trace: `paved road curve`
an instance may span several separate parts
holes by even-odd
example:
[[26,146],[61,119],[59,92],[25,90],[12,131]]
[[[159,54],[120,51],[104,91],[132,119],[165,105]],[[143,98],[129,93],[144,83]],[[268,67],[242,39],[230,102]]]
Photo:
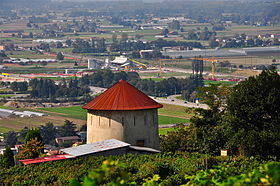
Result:
[[179,95],[172,95],[166,98],[167,99],[162,98],[158,98],[152,97],[151,98],[160,103],[162,103],[176,105],[187,107],[194,108],[201,108],[206,109],[209,107],[205,104],[196,103],[188,102],[183,101],[185,100],[176,99],[177,96],[181,96]]

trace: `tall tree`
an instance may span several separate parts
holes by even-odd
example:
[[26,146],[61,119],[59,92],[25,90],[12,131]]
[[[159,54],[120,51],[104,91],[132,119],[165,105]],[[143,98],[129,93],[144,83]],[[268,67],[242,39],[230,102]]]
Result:
[[42,136],[43,140],[45,144],[49,144],[53,143],[55,138],[57,135],[57,130],[55,126],[54,127],[53,123],[49,122],[44,125],[41,125],[39,129]]
[[64,125],[59,128],[59,136],[63,137],[66,136],[76,136],[76,124],[73,123],[73,121],[65,120],[64,123]]
[[39,130],[37,129],[30,129],[27,133],[25,138],[24,143],[27,144],[27,142],[33,139],[35,139],[40,142],[43,143],[43,140]]
[[11,147],[14,147],[18,140],[17,134],[18,135],[17,133],[13,131],[9,131],[9,132],[5,134],[4,138],[6,143]]
[[19,152],[17,156],[15,157],[19,160],[24,159],[28,159],[35,158],[39,157],[40,153],[41,155],[44,149],[44,146],[42,142],[37,140],[38,139],[32,139],[25,144],[19,148]]
[[263,71],[259,76],[251,77],[235,86],[227,101],[227,118],[226,126],[228,130],[228,137],[229,139],[228,146],[239,146],[244,154],[250,156],[254,155],[267,156],[280,156],[280,124],[280,75],[275,71]]
[[57,60],[63,60],[64,59],[64,55],[60,52],[59,52],[56,57]]
[[7,168],[11,167],[15,165],[14,159],[14,155],[10,147],[8,146],[7,146],[3,155],[4,161],[4,166]]

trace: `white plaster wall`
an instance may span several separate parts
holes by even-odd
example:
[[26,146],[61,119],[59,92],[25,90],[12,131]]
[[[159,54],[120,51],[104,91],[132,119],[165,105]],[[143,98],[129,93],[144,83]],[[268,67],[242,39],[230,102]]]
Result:
[[158,114],[157,109],[150,109],[148,110],[124,111],[89,111],[87,117],[87,143],[91,143],[108,139],[112,139],[112,138],[126,142],[132,145],[136,145],[136,140],[145,140],[145,147],[150,147],[155,149],[159,149],[158,119]]

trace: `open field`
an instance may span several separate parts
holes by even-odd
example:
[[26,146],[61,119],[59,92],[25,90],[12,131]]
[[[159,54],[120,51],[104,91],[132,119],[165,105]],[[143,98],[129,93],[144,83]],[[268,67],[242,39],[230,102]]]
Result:
[[160,128],[159,131],[160,136],[161,135],[165,135],[169,132],[177,130],[176,128]]
[[[82,109],[81,106],[74,106],[70,107],[57,107],[47,108],[25,109],[19,109],[22,110],[28,110],[38,112],[42,112],[48,114],[48,116],[39,117],[23,118],[18,117],[6,119],[0,119],[0,132],[6,132],[12,130],[18,131],[25,127],[25,126],[30,127],[37,127],[44,124],[48,122],[52,122],[56,125],[62,125],[65,120],[69,120],[72,121],[78,125],[78,127],[86,123],[86,110]],[[185,123],[189,123],[189,119],[192,115],[185,112],[185,107],[165,104],[163,108],[159,109],[159,124],[170,124]],[[11,109],[15,108],[9,107],[2,107],[0,108]]]
[[[182,77],[186,77],[188,74],[180,72],[166,72],[162,73],[162,76],[165,78],[176,77],[180,76]],[[157,72],[145,73],[145,72],[143,73],[139,73],[140,77],[143,78],[155,78],[157,77],[159,73]]]
[[234,81],[218,81],[204,80],[204,84],[207,85],[213,84],[226,85],[224,86],[230,85],[234,85],[238,82]]
[[176,117],[167,116],[159,115],[159,116],[158,120],[160,125],[165,124],[177,124],[184,123],[188,123],[190,122],[189,119],[185,119]]
[[7,52],[8,57],[13,58],[19,58],[34,59],[51,59],[49,58],[53,59],[56,57],[52,56],[51,56],[43,54],[37,54],[33,52],[29,51],[15,51],[11,52]]
[[43,125],[48,122],[52,122],[55,125],[61,125],[65,122],[64,121],[68,119],[68,120],[72,121],[78,125],[78,128],[82,125],[86,123],[86,121],[82,120],[81,120],[59,116],[58,116],[48,115],[50,116],[34,117],[28,117],[22,118],[18,117],[6,119],[1,119],[0,122],[0,133],[11,131],[11,130],[18,131],[26,127],[32,128],[33,127],[38,127],[41,125]]

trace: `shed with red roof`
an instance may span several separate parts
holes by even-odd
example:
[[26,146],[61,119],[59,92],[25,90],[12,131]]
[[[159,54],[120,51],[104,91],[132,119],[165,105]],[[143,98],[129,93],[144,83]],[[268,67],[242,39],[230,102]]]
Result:
[[150,147],[150,148],[159,149],[158,119],[158,114],[157,109],[162,107],[162,105],[158,103],[142,92],[130,84],[123,80],[120,81],[84,106],[82,107],[88,110],[87,119],[87,144],[112,138],[126,142],[132,145]]

